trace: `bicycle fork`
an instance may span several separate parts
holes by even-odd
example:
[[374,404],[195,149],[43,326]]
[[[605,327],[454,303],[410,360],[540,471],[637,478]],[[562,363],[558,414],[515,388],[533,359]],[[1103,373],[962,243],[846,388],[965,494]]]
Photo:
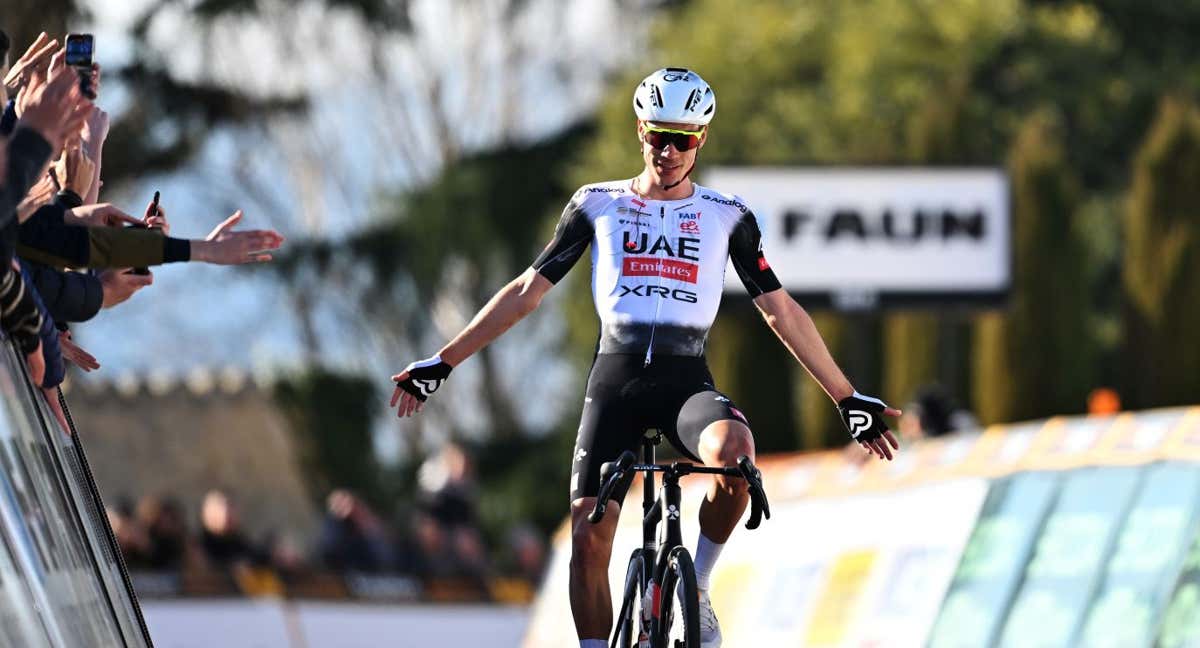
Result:
[[[642,601],[639,648],[666,648],[655,645],[652,638],[664,636],[660,629],[668,624],[669,620],[662,618],[665,597],[673,596],[674,592],[665,592],[661,586],[668,568],[672,549],[682,545],[680,517],[681,513],[681,492],[676,474],[668,474],[664,476],[661,494],[654,500],[652,482],[645,494],[643,528],[643,559],[648,566],[653,557],[653,569],[644,590],[646,594]],[[664,536],[660,543],[655,536],[660,529]]]

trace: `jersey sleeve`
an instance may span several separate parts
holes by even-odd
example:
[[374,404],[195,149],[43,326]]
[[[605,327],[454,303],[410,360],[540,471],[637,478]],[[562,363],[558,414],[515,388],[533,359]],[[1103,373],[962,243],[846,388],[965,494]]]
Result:
[[552,239],[533,263],[531,267],[554,284],[558,283],[575,264],[583,254],[594,237],[594,227],[584,207],[585,193],[578,193],[565,207]]
[[730,234],[729,255],[735,269],[744,286],[752,298],[781,288],[781,284],[763,255],[761,233],[753,213],[747,210],[742,215]]

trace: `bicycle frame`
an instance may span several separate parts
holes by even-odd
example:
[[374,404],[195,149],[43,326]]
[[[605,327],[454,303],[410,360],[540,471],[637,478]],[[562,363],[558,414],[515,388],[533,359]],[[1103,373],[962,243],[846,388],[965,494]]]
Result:
[[[604,463],[601,469],[602,482],[595,506],[587,519],[596,524],[603,518],[609,499],[620,481],[636,472],[643,472],[642,523],[642,544],[635,554],[640,563],[640,590],[648,594],[652,603],[651,618],[652,640],[656,648],[665,648],[658,643],[663,639],[658,632],[663,606],[663,597],[674,594],[661,590],[678,549],[687,552],[683,545],[681,526],[681,490],[678,479],[689,474],[711,474],[745,479],[750,485],[751,515],[746,527],[756,529],[763,517],[770,518],[770,510],[762,486],[760,474],[748,457],[740,456],[737,467],[711,467],[684,462],[661,465],[655,463],[655,448],[662,440],[661,431],[653,429],[645,431],[642,440],[642,463],[637,463],[632,452],[625,452],[617,461]],[[626,593],[618,623],[629,613],[636,612],[640,629],[643,601],[632,602]],[[663,473],[662,486],[656,489],[655,472]],[[619,627],[611,641],[615,644],[620,634]],[[626,609],[626,604],[635,605],[633,610]],[[659,525],[664,524],[661,534]]]

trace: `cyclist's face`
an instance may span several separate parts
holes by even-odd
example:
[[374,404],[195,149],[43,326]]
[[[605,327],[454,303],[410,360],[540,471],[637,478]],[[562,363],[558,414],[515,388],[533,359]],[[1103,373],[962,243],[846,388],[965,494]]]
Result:
[[[638,122],[638,135],[641,145],[644,162],[656,184],[667,185],[678,182],[691,167],[700,148],[705,144],[708,128],[685,124],[666,122]],[[694,146],[682,152],[674,143],[664,143],[660,140],[684,139],[688,137],[669,133],[667,137],[653,137],[653,129],[666,129],[692,132],[703,131]],[[651,143],[657,140],[659,144],[664,144],[662,148],[657,148]]]

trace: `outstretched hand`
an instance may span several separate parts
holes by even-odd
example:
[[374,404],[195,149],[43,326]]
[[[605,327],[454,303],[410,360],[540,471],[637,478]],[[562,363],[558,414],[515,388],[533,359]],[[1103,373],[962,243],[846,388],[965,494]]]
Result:
[[49,37],[46,32],[42,32],[19,59],[13,63],[3,81],[10,96],[14,96],[26,86],[37,70],[44,70],[47,66],[49,59],[58,48],[58,41]]
[[19,117],[19,125],[28,127],[42,135],[51,146],[52,157],[56,157],[66,141],[74,139],[79,136],[83,126],[92,110],[92,104],[80,93],[77,73],[60,63],[65,53],[61,51],[53,55],[49,74],[36,69],[16,99],[16,111]]
[[215,228],[205,239],[205,245],[193,247],[193,256],[198,260],[223,265],[234,265],[269,261],[273,258],[269,251],[278,249],[284,241],[284,237],[274,230],[257,230],[235,231],[234,228],[243,217],[243,212],[238,210]]
[[144,222],[126,213],[109,203],[100,203],[77,207],[67,212],[77,220],[79,224],[97,227],[121,227],[127,225],[144,225]]
[[70,331],[62,331],[59,335],[59,344],[63,357],[77,366],[85,372],[89,372],[101,368],[95,357],[74,343]]
[[398,417],[406,417],[422,410],[425,401],[444,384],[453,367],[441,359],[440,354],[430,358],[411,363],[400,373],[391,377],[396,386],[389,405],[395,408],[399,402]]
[[884,421],[883,416],[899,417],[902,412],[898,409],[888,406],[880,399],[863,395],[856,391],[838,402],[838,408],[844,423],[851,435],[852,439],[860,444],[870,453],[889,461],[893,458],[893,450],[898,450],[899,444],[895,436],[889,429]]

